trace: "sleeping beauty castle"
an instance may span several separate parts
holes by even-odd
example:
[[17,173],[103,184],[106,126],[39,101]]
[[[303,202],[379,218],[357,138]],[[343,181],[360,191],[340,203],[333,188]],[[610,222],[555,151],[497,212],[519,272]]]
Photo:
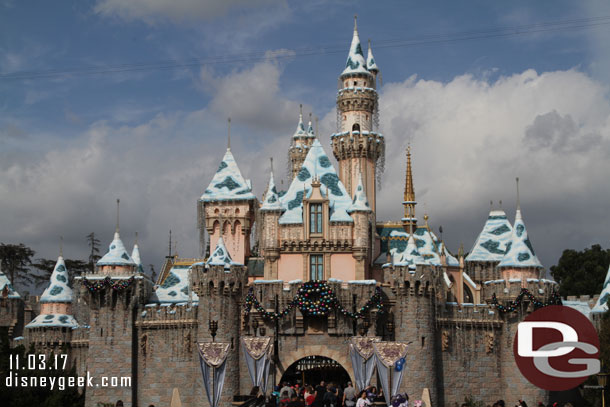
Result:
[[[535,254],[520,207],[511,219],[501,209],[493,209],[482,222],[482,230],[469,251],[451,251],[429,226],[429,216],[417,217],[412,161],[417,155],[406,150],[404,194],[404,217],[393,222],[378,221],[376,213],[376,189],[383,166],[386,137],[402,137],[406,135],[383,135],[378,128],[378,66],[369,43],[366,58],[355,25],[346,65],[339,74],[337,98],[337,133],[332,135],[330,146],[322,146],[310,121],[307,126],[300,115],[294,134],[287,136],[291,181],[286,190],[279,190],[271,168],[265,191],[259,199],[239,168],[237,158],[228,147],[215,174],[197,201],[201,253],[210,253],[194,259],[168,255],[156,282],[144,274],[137,243],[130,252],[123,243],[118,225],[108,250],[91,273],[75,276],[70,286],[69,271],[61,255],[34,312],[1,274],[0,324],[8,327],[13,345],[34,346],[39,353],[66,353],[80,375],[90,374],[98,384],[104,376],[118,385],[86,387],[86,407],[122,400],[126,406],[170,405],[171,398],[179,396],[183,406],[230,406],[257,385],[269,394],[273,386],[284,381],[313,384],[323,380],[344,383],[351,380],[359,389],[374,383],[388,395],[407,392],[412,400],[422,400],[425,406],[452,406],[470,395],[487,403],[499,399],[547,402],[549,394],[526,381],[515,363],[512,346],[518,322],[536,308],[560,302],[556,282],[544,278],[545,270]],[[574,300],[572,305],[593,319],[608,309],[610,275],[601,298]]]

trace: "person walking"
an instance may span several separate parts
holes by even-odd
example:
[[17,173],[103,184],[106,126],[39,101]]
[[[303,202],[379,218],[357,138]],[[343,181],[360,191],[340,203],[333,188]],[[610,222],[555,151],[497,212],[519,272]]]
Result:
[[315,407],[322,407],[324,406],[324,402],[323,402],[326,391],[325,382],[321,381],[319,385],[315,387],[315,399],[313,405]]

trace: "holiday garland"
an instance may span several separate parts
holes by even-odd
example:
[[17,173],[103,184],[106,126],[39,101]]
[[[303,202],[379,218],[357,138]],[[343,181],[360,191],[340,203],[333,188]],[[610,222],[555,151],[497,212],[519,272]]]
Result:
[[262,306],[254,294],[251,287],[245,299],[244,310],[244,314],[248,316],[253,306],[265,319],[277,319],[286,315],[297,307],[304,314],[312,316],[327,316],[331,311],[336,310],[341,314],[356,319],[361,319],[370,308],[374,306],[379,312],[383,312],[383,301],[380,288],[376,286],[374,295],[357,311],[353,312],[349,311],[342,306],[332,288],[324,281],[311,281],[302,284],[297,293],[285,309],[279,312],[269,312]]
[[552,305],[562,305],[561,297],[554,289],[551,295],[550,302],[544,303],[536,299],[532,293],[526,288],[522,288],[520,293],[514,301],[510,301],[506,306],[499,304],[495,293],[492,294],[492,303],[501,313],[513,312],[517,311],[518,308],[522,302],[523,298],[526,296],[534,306],[535,309]]
[[83,282],[85,286],[89,291],[94,292],[101,290],[107,287],[109,287],[116,291],[121,291],[127,288],[132,284],[134,280],[133,276],[127,279],[121,279],[114,281],[108,276],[102,280],[96,280],[92,282],[84,278]]

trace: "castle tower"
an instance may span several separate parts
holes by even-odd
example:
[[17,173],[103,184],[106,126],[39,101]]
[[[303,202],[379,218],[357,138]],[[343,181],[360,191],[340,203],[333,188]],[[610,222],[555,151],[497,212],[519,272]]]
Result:
[[120,237],[118,219],[118,199],[117,201],[117,224],[115,233],[107,253],[97,262],[95,272],[75,279],[75,290],[79,296],[80,302],[89,306],[89,344],[87,358],[87,369],[92,372],[99,372],[99,376],[129,378],[131,384],[109,387],[95,386],[87,389],[85,406],[96,406],[101,402],[122,400],[126,407],[137,406],[138,372],[138,329],[136,325],[137,315],[148,299],[152,288],[152,283],[138,272],[138,266],[128,253]]
[[252,192],[251,181],[243,178],[229,146],[212,180],[198,202],[198,220],[200,231],[200,245],[203,250],[203,242],[204,230],[208,233],[210,240],[210,248],[216,247],[219,237],[223,237],[224,243],[234,259],[240,263],[245,263],[245,259],[250,256],[250,236],[255,217],[256,198]]
[[49,285],[44,291],[40,299],[41,306],[39,315],[26,325],[27,335],[29,342],[34,344],[38,349],[56,350],[63,345],[69,343],[70,339],[71,330],[79,325],[72,314],[73,291],[68,284],[69,276],[63,257],[60,253],[50,279]]
[[372,52],[369,47],[369,56],[372,72],[367,67],[367,62],[364,57],[355,20],[352,40],[346,66],[339,78],[339,87],[337,99],[338,133],[331,136],[333,153],[339,164],[339,177],[352,197],[358,184],[358,175],[362,173],[364,187],[370,207],[374,213],[376,209],[376,171],[377,163],[384,153],[385,149],[385,144],[383,136],[375,131],[375,119],[378,109],[378,97],[376,89],[376,78],[379,70],[372,56]]
[[143,266],[141,260],[138,242],[138,235],[136,232],[136,238],[133,249],[132,250],[131,256],[133,260],[137,267],[138,272],[143,273],[144,271]]
[[302,112],[302,104],[299,116],[299,121],[295,132],[292,138],[289,150],[289,154],[291,165],[291,181],[297,175],[301,168],[303,162],[315,138],[315,133],[312,125],[311,114],[307,130],[304,126]]
[[403,227],[407,233],[412,234],[417,228],[417,219],[415,215],[415,206],[417,203],[415,200],[415,194],[413,184],[413,180],[411,164],[411,156],[410,145],[407,149],[407,162],[403,204],[404,208],[404,216],[402,219],[402,223]]
[[354,220],[353,235],[353,251],[352,255],[356,261],[355,279],[360,280],[364,280],[368,274],[367,271],[369,262],[365,261],[372,255],[371,250],[371,241],[369,232],[371,229],[371,224],[370,220],[372,211],[368,203],[362,180],[362,175],[359,173],[358,182],[351,206],[346,210]]
[[279,248],[278,229],[279,219],[282,210],[274,179],[273,168],[271,168],[269,181],[266,193],[262,204],[259,210],[261,215],[262,231],[261,250],[265,260],[264,267],[264,278],[272,280],[277,279],[278,271]]

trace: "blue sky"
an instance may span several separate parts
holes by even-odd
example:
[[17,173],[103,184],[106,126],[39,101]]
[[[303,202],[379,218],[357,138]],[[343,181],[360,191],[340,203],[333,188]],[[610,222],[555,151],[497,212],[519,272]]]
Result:
[[[207,185],[225,150],[226,117],[233,117],[233,150],[244,175],[253,179],[255,193],[260,197],[265,187],[268,156],[285,167],[288,144],[298,116],[298,106],[320,118],[320,139],[330,155],[329,135],[335,128],[334,105],[338,75],[344,66],[353,28],[353,14],[357,14],[361,40],[370,39],[384,79],[380,89],[381,129],[389,143],[379,219],[399,219],[406,141],[413,142],[415,181],[419,216],[428,211],[433,226],[443,225],[449,248],[456,252],[461,242],[468,251],[481,229],[491,200],[500,201],[512,220],[515,204],[514,177],[521,177],[523,214],[532,240],[545,267],[553,266],[564,248],[580,249],[596,242],[608,247],[610,190],[607,183],[610,148],[609,56],[610,6],[607,2],[543,1],[386,2],[237,0],[225,1],[165,0],[40,2],[2,0],[0,8],[0,242],[24,242],[46,257],[56,256],[58,235],[65,236],[67,257],[84,257],[87,251],[84,236],[94,230],[105,245],[112,239],[115,197],[123,199],[122,233],[128,247],[139,230],[143,261],[159,270],[169,229],[174,230],[180,255],[196,255],[195,202]],[[87,74],[90,69],[106,73]]]

